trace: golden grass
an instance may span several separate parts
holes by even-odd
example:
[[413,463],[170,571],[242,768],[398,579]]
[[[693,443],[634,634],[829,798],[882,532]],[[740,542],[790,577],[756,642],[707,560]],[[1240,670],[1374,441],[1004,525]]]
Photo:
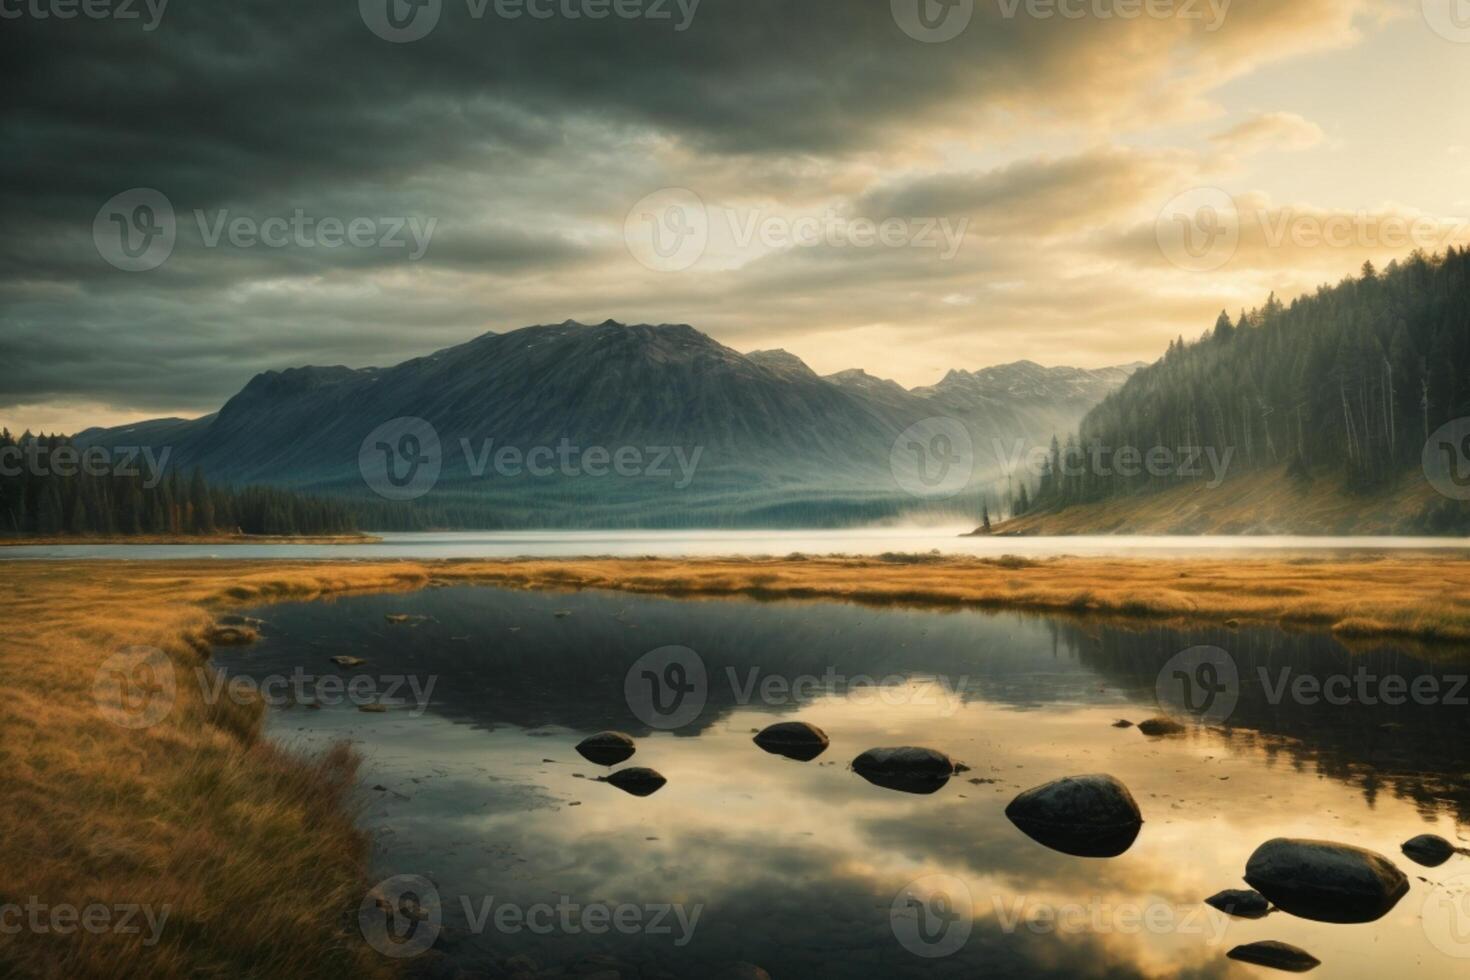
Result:
[[1284,465],[1267,470],[1233,477],[1213,489],[1203,481],[1157,492],[1071,506],[1058,512],[1033,514],[998,524],[993,530],[1000,535],[1157,534],[1262,534],[1363,535],[1412,533],[1413,521],[1424,508],[1440,499],[1422,476],[1407,474],[1397,485],[1366,498],[1345,492],[1339,479],[1324,477],[1304,485],[1287,475]]
[[[1451,554],[1200,559],[1009,558],[624,560],[618,559],[416,562],[0,562],[0,775],[0,902],[143,903],[171,909],[158,945],[144,946],[142,935],[0,936],[0,976],[384,976],[393,969],[357,936],[352,915],[366,891],[367,843],[351,819],[354,759],[343,749],[316,760],[295,759],[261,740],[259,706],[209,705],[193,677],[215,618],[230,608],[356,592],[406,591],[441,582],[470,582],[528,589],[606,589],[693,597],[742,596],[758,599],[837,599],[869,603],[1029,610],[1153,623],[1241,622],[1332,629],[1347,637],[1470,642],[1470,560]],[[117,650],[137,643],[167,651],[179,679],[175,708],[154,727],[134,730],[112,725],[92,694],[98,667]]]

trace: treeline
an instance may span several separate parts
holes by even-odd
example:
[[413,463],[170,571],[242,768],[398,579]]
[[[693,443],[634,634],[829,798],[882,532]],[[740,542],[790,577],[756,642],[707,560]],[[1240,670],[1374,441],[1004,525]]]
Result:
[[[1162,473],[1127,458],[1118,466],[1122,446],[1145,454],[1152,448],[1232,451],[1230,474],[1283,465],[1298,480],[1339,474],[1350,491],[1366,493],[1386,486],[1410,468],[1419,468],[1426,439],[1444,423],[1470,414],[1470,247],[1442,255],[1415,254],[1380,271],[1366,263],[1360,275],[1283,305],[1273,294],[1264,307],[1231,317],[1222,311],[1214,327],[1193,343],[1175,340],[1162,360],[1142,370],[1086,416],[1077,434],[1054,446],[1029,506],[1051,508],[1211,478],[1208,468],[1175,466]],[[1463,509],[1447,499],[1428,520],[1463,521]]]
[[150,471],[146,459],[122,459],[110,453],[96,456],[90,465],[77,459],[80,450],[58,457],[55,450],[72,444],[63,436],[14,436],[7,430],[0,430],[0,533],[28,535],[201,535],[238,532],[263,535],[315,535],[353,533],[357,527],[354,514],[339,502],[267,487],[232,488],[209,484],[197,468],[187,477],[176,469],[161,474]]

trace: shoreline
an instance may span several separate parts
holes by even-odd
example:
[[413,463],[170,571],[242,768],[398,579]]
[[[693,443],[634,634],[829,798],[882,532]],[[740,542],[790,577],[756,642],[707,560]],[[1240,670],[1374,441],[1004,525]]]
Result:
[[[0,754],[10,778],[0,802],[0,872],[12,892],[55,904],[93,901],[147,903],[173,910],[156,947],[135,936],[41,936],[14,951],[12,965],[24,973],[55,975],[61,962],[76,976],[121,972],[180,978],[206,972],[387,978],[395,969],[357,934],[353,912],[367,893],[370,842],[355,822],[356,759],[345,746],[311,759],[271,744],[261,736],[265,712],[260,702],[209,701],[191,676],[210,656],[209,631],[221,616],[247,607],[457,585],[548,590],[599,589],[682,598],[849,602],[937,609],[1011,610],[1100,620],[1138,628],[1170,624],[1265,625],[1330,632],[1347,642],[1400,640],[1431,645],[1470,642],[1470,559],[1426,553],[1347,557],[1185,558],[1159,559],[893,556],[889,558],[457,560],[165,560],[143,563],[99,559],[0,564],[0,612],[10,628],[0,651],[0,724],[7,733]],[[105,714],[97,691],[110,657],[137,645],[160,650],[180,679],[165,714],[148,727],[121,727]],[[252,908],[247,921],[229,911]]]
[[255,535],[241,534],[173,535],[63,535],[16,537],[0,536],[0,547],[79,545],[160,545],[231,544],[242,545],[265,544],[346,545],[381,543],[383,539],[377,535],[364,533],[339,535]]

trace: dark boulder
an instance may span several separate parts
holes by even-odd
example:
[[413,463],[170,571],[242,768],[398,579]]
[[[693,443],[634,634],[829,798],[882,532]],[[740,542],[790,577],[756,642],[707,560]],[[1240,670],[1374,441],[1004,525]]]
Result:
[[1037,842],[1063,853],[1085,857],[1113,857],[1125,852],[1135,840],[1143,822],[1137,803],[1124,785],[1110,775],[1084,775],[1065,778],[1024,791],[1007,806],[1006,815],[1017,827]]
[[650,796],[664,786],[667,781],[662,775],[652,769],[635,767],[614,772],[603,780],[631,795],[642,797]]
[[897,791],[923,795],[932,794],[944,786],[956,771],[956,763],[947,755],[934,749],[911,747],[871,749],[861,754],[852,763],[853,770],[874,785]]
[[1334,923],[1361,923],[1377,920],[1393,908],[1409,889],[1408,878],[1387,858],[1363,848],[1329,842],[1278,838],[1262,844],[1249,859],[1244,879],[1281,910],[1303,918]]
[[772,724],[754,736],[754,743],[766,751],[799,761],[810,761],[823,753],[830,744],[828,736],[820,729],[808,723],[797,721]]
[[1270,910],[1270,902],[1255,890],[1231,889],[1222,891],[1205,900],[1206,904],[1232,916],[1251,919],[1258,919],[1266,916]]
[[636,743],[632,737],[620,732],[606,731],[588,737],[577,745],[576,749],[583,757],[596,764],[606,766],[616,765],[630,758],[636,751]]
[[1300,948],[1278,941],[1261,941],[1235,947],[1227,953],[1229,959],[1289,972],[1306,972],[1321,964],[1318,959]]
[[1450,841],[1436,835],[1425,834],[1412,838],[1401,846],[1402,852],[1409,858],[1422,866],[1435,867],[1442,865],[1457,853],[1462,853]]

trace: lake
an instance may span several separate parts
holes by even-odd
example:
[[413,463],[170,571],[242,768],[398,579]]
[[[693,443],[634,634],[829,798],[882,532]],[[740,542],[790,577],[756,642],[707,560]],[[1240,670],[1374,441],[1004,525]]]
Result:
[[[596,592],[560,594],[457,587],[266,607],[258,645],[217,651],[215,664],[270,694],[269,737],[308,752],[346,738],[362,753],[361,822],[374,838],[373,879],[383,884],[363,905],[363,932],[389,954],[446,956],[447,967],[496,976],[699,977],[1251,977],[1269,973],[1226,958],[1230,948],[1259,940],[1285,940],[1316,955],[1326,977],[1463,976],[1470,961],[1470,856],[1425,869],[1400,854],[1400,843],[1430,831],[1463,845],[1470,816],[1470,710],[1461,704],[1470,650],[1345,649],[1329,637],[1266,629],[1132,632],[1082,621],[1003,613],[880,609],[830,602],[686,601]],[[1229,917],[1201,903],[1221,889],[1242,888],[1245,862],[1261,842],[1286,835],[1363,845],[1388,857],[1409,876],[1410,890],[1383,918],[1357,925],[1329,924],[1276,912],[1258,921]],[[1115,858],[1074,857],[1026,837],[1003,813],[1016,793],[1057,778],[1109,772],[1131,789],[1145,820],[1136,840]],[[1160,684],[1182,653],[1204,645],[1222,649],[1239,680],[1204,724],[1167,738],[1113,726],[1158,715]],[[921,794],[871,784],[848,766],[865,749],[909,744],[939,749],[971,768]],[[1396,704],[1376,696],[1313,702],[1293,693],[1300,677],[1433,678],[1438,701]],[[766,752],[751,742],[755,730],[796,718],[824,729],[831,746],[805,763]],[[633,735],[637,753],[612,769],[583,760],[574,746],[608,728]],[[655,769],[668,782],[645,797],[598,779],[634,766]]]
[[0,547],[0,560],[102,558],[136,560],[220,558],[319,560],[624,556],[783,556],[791,553],[864,555],[937,551],[957,555],[1200,555],[1308,550],[1353,551],[1470,549],[1470,538],[1182,536],[962,537],[971,528],[955,526],[939,528],[864,528],[794,531],[685,531],[673,530],[448,532],[436,533],[382,533],[380,543],[353,545],[277,544],[127,544]]

